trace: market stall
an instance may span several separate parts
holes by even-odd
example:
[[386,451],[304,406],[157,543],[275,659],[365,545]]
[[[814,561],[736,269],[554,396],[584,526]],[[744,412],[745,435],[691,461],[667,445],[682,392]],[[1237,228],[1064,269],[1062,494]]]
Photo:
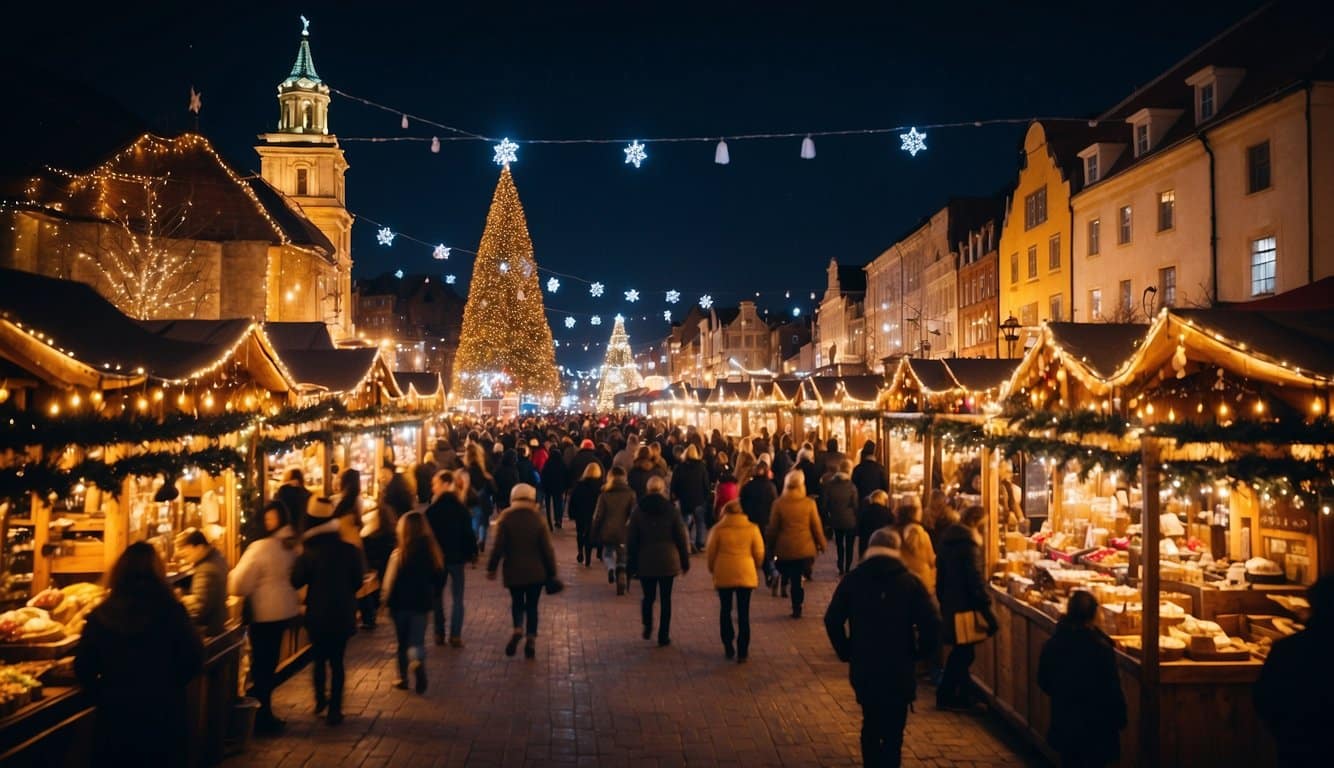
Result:
[[802,379],[793,401],[798,429],[793,430],[796,435],[815,436],[822,449],[825,442],[831,439],[837,440],[840,449],[853,456],[868,441],[880,442],[877,403],[884,385],[884,379],[878,375],[836,376],[814,376]]

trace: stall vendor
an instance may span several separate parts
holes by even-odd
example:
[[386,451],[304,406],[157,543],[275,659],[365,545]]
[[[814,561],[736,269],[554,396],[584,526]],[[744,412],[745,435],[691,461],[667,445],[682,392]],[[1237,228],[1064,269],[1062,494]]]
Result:
[[203,627],[207,636],[214,636],[222,633],[227,617],[227,585],[228,567],[223,554],[211,544],[203,533],[197,530],[193,530],[186,534],[181,550],[186,562],[193,564],[190,593],[182,599],[194,622]]

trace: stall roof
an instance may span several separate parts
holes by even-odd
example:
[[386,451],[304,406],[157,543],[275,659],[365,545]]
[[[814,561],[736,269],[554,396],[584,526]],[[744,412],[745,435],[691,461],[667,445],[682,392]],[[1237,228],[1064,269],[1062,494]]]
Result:
[[199,344],[213,344],[226,343],[229,339],[233,340],[250,328],[252,321],[246,318],[213,320],[187,319],[167,320],[151,320],[137,321],[142,327],[157,336]]
[[845,398],[861,402],[874,403],[878,398],[884,383],[883,379],[879,374],[841,377],[810,377],[802,381],[804,399],[813,399],[820,403],[836,403]]
[[414,390],[416,395],[424,397],[429,397],[437,395],[443,389],[440,374],[433,372],[417,372],[395,371],[393,375],[400,390],[406,393],[410,390]]
[[1146,324],[1128,323],[1080,323],[1054,322],[1045,324],[1054,340],[1066,353],[1074,356],[1093,374],[1102,378],[1108,377],[1129,357],[1141,343],[1148,328]]
[[280,350],[330,350],[335,348],[326,323],[315,321],[308,322],[264,322],[263,327],[276,348]]
[[1018,360],[1010,359],[966,358],[949,358],[942,361],[948,369],[955,381],[966,390],[973,392],[981,392],[993,389],[998,389],[1008,380],[1015,370]]
[[302,386],[335,393],[344,393],[353,391],[369,376],[377,365],[384,367],[385,382],[394,397],[402,396],[397,383],[385,364],[377,347],[322,350],[288,350],[283,353],[283,358],[296,381]]
[[752,392],[752,382],[719,381],[704,402],[713,403],[724,403],[730,401],[748,402],[751,398]]
[[960,385],[955,379],[950,370],[942,360],[938,359],[914,358],[908,357],[903,359],[903,364],[915,377],[926,391],[937,393],[958,389]]
[[1334,310],[1334,275],[1277,295],[1248,302],[1224,305],[1227,310],[1250,311],[1327,311]]

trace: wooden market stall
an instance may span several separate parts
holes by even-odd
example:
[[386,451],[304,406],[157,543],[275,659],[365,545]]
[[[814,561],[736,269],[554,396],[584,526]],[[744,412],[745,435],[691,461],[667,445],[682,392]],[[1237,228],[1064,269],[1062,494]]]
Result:
[[1035,662],[1070,589],[1088,589],[1099,599],[1104,627],[1119,642],[1118,663],[1131,714],[1121,750],[1128,764],[1145,759],[1162,764],[1273,765],[1274,746],[1255,715],[1250,692],[1271,641],[1292,632],[1303,616],[1303,592],[1319,573],[1330,571],[1327,543],[1334,528],[1320,501],[1330,495],[1334,434],[1327,417],[1334,358],[1328,351],[1334,313],[1243,313],[1226,310],[1165,310],[1136,339],[1120,362],[1109,359],[1115,329],[1050,324],[1016,371],[1001,449],[1043,455],[1051,472],[1050,518],[1044,530],[1028,538],[1012,533],[1000,538],[993,524],[992,555],[1004,550],[992,588],[1002,632],[983,647],[974,675],[998,709],[1040,743],[1050,720],[1049,704],[1035,685]]
[[825,442],[831,439],[836,440],[841,451],[853,456],[867,440],[881,445],[877,403],[884,385],[884,377],[869,374],[848,376],[813,376],[800,380],[800,386],[792,400],[794,408],[794,440],[815,438],[818,443],[817,451],[823,449]]

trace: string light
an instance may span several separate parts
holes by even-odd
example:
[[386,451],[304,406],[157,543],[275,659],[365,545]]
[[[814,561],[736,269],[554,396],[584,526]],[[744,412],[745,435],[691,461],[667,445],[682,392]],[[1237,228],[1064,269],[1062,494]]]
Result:
[[432,251],[432,257],[436,260],[446,260],[450,257],[451,248],[441,244],[437,244]]
[[546,285],[548,292],[555,294],[558,290],[560,286],[560,279],[553,277],[548,280]]
[[512,142],[506,137],[499,144],[495,145],[493,162],[506,168],[512,163],[517,161],[517,155],[518,145]]
[[589,291],[590,295],[595,298],[603,296],[605,288],[603,284],[599,282],[594,282],[590,284]]
[[915,127],[910,127],[909,132],[900,134],[900,138],[902,142],[901,150],[909,152],[910,156],[915,157],[918,152],[928,149],[925,143],[927,133],[919,133]]
[[378,244],[385,246],[392,246],[396,234],[388,227],[382,227],[377,232],[376,237]]
[[641,164],[647,157],[644,145],[636,140],[624,149],[626,164],[633,164],[636,169],[640,168]]
[[600,316],[594,315],[589,320],[590,324],[596,326],[600,326],[602,322]]
[[705,294],[700,297],[699,303],[700,307],[706,310],[712,308],[713,300],[710,294]]
[[675,290],[667,290],[665,296],[666,303],[675,304],[679,302],[681,295],[679,291]]
[[627,302],[633,303],[639,301],[639,293],[636,289],[631,289],[624,292],[624,297]]

